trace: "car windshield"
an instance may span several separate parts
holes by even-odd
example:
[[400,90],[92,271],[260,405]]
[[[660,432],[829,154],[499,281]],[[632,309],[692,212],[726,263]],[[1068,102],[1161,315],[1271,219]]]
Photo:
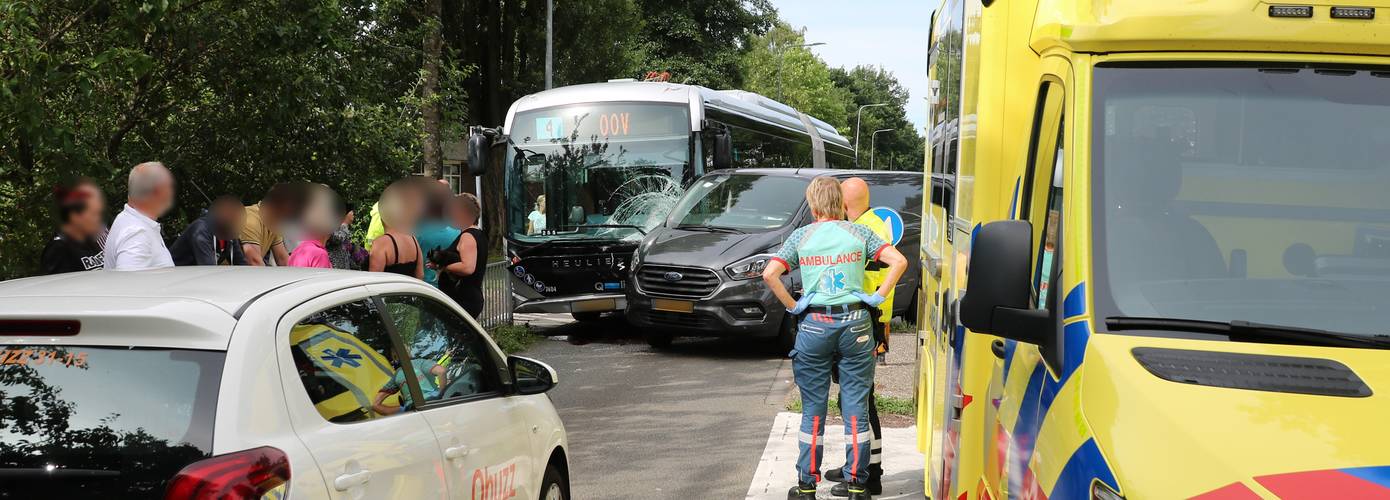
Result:
[[718,174],[705,177],[696,182],[679,201],[669,217],[668,227],[707,227],[757,231],[774,229],[786,225],[796,214],[804,199],[804,194],[809,181],[803,178],[746,174],[733,175]]
[[0,478],[0,498],[70,498],[87,497],[144,499],[162,497],[167,481],[186,465],[211,455],[213,421],[225,353],[219,352],[167,349],[139,349],[103,347],[0,345]]
[[1367,335],[1390,333],[1390,201],[1390,105],[1390,68],[1258,66],[1173,68],[1112,66],[1096,68],[1092,159],[1095,191],[1096,301],[1100,316],[1160,317],[1227,322],[1239,320]]
[[571,105],[515,114],[506,161],[509,167],[507,216],[509,236],[520,241],[535,242],[558,239],[595,239],[638,240],[645,231],[661,223],[680,194],[685,181],[693,176],[691,156],[692,134],[687,107],[680,105],[662,104],[607,103]]

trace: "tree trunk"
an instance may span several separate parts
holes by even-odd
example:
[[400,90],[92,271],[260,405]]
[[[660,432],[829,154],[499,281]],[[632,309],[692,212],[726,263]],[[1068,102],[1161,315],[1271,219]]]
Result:
[[435,178],[442,178],[442,167],[441,128],[442,116],[438,94],[442,49],[441,27],[442,23],[442,0],[426,0],[426,32],[423,43],[424,56],[423,61],[423,74],[420,91],[423,128],[422,158],[424,175]]

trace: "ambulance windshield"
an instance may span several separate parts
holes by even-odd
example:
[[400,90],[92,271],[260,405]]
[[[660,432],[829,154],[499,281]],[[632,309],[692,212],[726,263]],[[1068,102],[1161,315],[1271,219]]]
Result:
[[1102,66],[1095,70],[1092,169],[1097,316],[1157,317],[1215,321],[1247,321],[1370,335],[1390,333],[1385,311],[1390,310],[1390,179],[1390,68],[1271,66],[1190,67],[1154,66]]

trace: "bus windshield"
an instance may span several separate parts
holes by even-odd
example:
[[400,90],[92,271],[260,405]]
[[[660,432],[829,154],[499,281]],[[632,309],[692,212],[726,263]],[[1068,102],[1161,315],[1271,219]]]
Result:
[[662,221],[679,196],[684,182],[693,176],[692,135],[688,107],[678,104],[634,103],[607,103],[570,105],[517,113],[512,123],[507,156],[507,208],[508,234],[517,241],[535,242],[558,239],[635,240]]
[[683,197],[672,212],[668,225],[672,227],[728,229],[740,231],[764,231],[782,227],[794,217],[803,201],[808,179],[795,177],[748,174],[734,175],[718,174],[701,178]]
[[1325,67],[1244,65],[1225,67],[1102,66],[1095,70],[1093,161],[1096,297],[1099,318],[1119,316],[1227,322],[1241,321],[1365,335],[1390,334],[1390,210],[1390,114],[1390,68]]

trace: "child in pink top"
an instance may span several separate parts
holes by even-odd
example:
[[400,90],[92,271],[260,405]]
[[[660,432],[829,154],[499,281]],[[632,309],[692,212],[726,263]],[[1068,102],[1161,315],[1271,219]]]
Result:
[[291,254],[288,260],[288,266],[295,267],[332,268],[328,253],[323,242],[317,239],[309,239],[300,243]]

